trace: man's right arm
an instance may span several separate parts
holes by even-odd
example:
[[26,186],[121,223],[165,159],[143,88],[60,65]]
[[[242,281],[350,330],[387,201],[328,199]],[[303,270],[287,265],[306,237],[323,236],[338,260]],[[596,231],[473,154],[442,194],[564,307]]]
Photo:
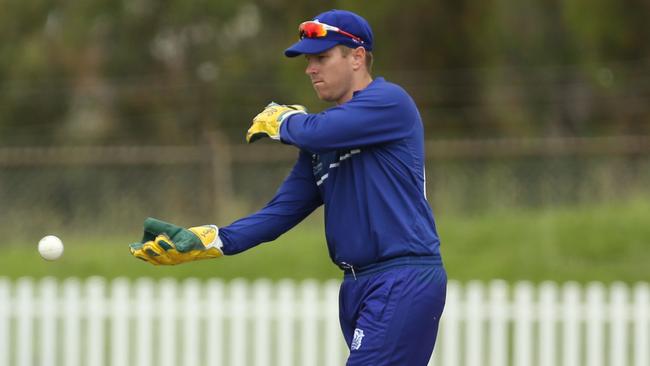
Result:
[[238,253],[264,242],[273,240],[300,222],[323,203],[313,177],[311,167],[311,155],[301,151],[299,158],[293,169],[270,202],[262,209],[256,213],[236,221],[228,226],[220,228],[214,225],[207,225],[192,227],[188,229],[153,218],[147,218],[144,223],[144,232],[142,240],[130,245],[131,255],[155,265],[173,265],[201,259],[214,258]]
[[263,208],[254,214],[238,220],[227,226],[219,228],[219,235],[223,244],[222,250],[225,255],[231,255],[244,251],[261,243],[272,241],[299,223],[323,203],[320,193],[314,180],[311,165],[311,154],[301,151],[298,159],[291,172],[280,187],[272,200]]

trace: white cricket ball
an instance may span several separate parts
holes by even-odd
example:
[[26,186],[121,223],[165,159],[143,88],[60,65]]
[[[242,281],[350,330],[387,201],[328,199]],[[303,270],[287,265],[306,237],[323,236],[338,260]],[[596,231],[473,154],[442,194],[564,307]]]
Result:
[[40,254],[44,259],[52,261],[58,259],[63,254],[64,248],[62,241],[56,236],[52,235],[47,235],[40,240],[38,244],[38,250]]

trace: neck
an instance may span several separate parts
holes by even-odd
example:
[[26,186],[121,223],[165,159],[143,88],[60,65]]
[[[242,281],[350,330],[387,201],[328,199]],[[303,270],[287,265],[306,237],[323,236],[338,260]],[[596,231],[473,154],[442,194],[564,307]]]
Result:
[[336,101],[336,104],[339,105],[345,103],[351,99],[352,99],[354,92],[359,91],[364,89],[373,81],[372,77],[369,73],[365,73],[354,80],[350,89],[342,98]]

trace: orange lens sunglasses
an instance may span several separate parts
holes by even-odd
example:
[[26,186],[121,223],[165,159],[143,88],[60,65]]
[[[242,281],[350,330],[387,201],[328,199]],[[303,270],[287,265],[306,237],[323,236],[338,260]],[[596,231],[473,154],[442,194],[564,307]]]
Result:
[[365,43],[361,38],[343,30],[337,27],[322,23],[317,20],[313,21],[306,21],[300,24],[299,29],[299,33],[300,39],[307,38],[321,38],[326,36],[329,31],[335,32],[346,36],[354,40],[359,43]]

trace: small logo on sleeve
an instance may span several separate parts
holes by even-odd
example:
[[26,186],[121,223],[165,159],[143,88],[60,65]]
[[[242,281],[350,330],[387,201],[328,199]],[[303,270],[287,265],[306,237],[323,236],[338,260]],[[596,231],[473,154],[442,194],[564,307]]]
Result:
[[357,350],[361,348],[362,343],[362,339],[365,337],[364,333],[362,329],[356,328],[354,332],[353,340],[351,346],[351,351]]

